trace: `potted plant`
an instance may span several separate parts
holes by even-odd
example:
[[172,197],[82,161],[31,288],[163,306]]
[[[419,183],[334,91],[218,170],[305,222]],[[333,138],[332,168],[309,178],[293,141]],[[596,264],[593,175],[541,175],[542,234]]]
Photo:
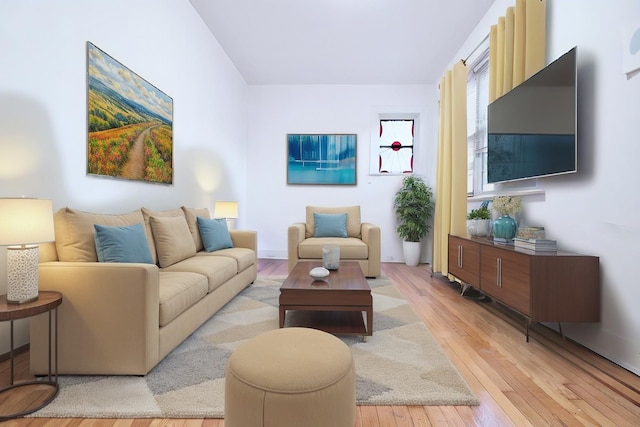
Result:
[[430,187],[426,184],[422,178],[414,175],[408,175],[403,178],[401,189],[396,194],[394,200],[394,208],[398,223],[396,230],[398,234],[403,240],[403,251],[406,265],[413,266],[418,265],[420,258],[420,240],[430,231],[430,227],[429,221],[433,214],[433,195]]
[[489,236],[491,231],[491,213],[488,208],[488,202],[483,202],[479,208],[470,210],[467,216],[467,231],[470,236],[477,237],[482,237]]

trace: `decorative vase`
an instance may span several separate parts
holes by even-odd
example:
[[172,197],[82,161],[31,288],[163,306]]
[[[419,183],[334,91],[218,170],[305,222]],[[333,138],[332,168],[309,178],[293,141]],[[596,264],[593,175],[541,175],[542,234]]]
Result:
[[503,215],[494,221],[493,226],[493,234],[495,238],[509,239],[513,239],[516,235],[517,225],[516,221],[508,215]]
[[488,219],[474,219],[470,220],[467,220],[467,232],[470,236],[475,237],[484,237],[490,235],[491,225],[491,221]]
[[417,266],[419,263],[421,251],[421,246],[420,242],[415,242],[403,241],[403,252],[406,266]]
[[323,267],[329,270],[338,270],[340,263],[340,247],[337,245],[327,245],[322,247],[322,251]]

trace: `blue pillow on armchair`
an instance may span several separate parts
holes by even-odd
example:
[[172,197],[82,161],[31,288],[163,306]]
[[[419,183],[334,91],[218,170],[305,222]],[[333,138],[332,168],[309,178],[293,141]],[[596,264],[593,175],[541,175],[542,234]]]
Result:
[[144,229],[141,223],[137,223],[129,226],[105,226],[94,223],[96,251],[99,262],[145,263],[154,264]]
[[314,237],[340,237],[347,238],[347,213],[333,214],[326,214],[314,213]]

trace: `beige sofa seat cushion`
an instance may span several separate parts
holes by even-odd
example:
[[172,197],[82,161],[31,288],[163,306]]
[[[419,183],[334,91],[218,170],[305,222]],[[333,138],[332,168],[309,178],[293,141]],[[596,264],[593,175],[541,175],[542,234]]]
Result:
[[200,234],[197,224],[197,217],[210,218],[210,214],[208,208],[189,208],[182,205],[182,209],[186,218],[188,225],[198,252],[204,250],[204,245],[202,240]]
[[238,272],[237,263],[235,259],[221,256],[195,256],[181,261],[161,270],[161,271],[184,272],[194,272],[206,276],[208,280],[208,292],[211,292],[227,281],[235,276]]
[[[144,224],[144,218],[141,210],[123,214],[99,214],[77,210],[66,207],[56,212],[54,216],[55,243],[59,261],[82,262],[98,262],[95,244],[95,234],[94,223],[106,226],[129,226],[138,223]],[[152,236],[146,231],[147,242],[152,242]],[[153,255],[153,247],[149,245]]]
[[368,259],[369,253],[368,245],[358,238],[339,238],[329,237],[313,238],[306,239],[299,244],[299,258],[304,259],[322,259],[322,247],[328,245],[339,245],[340,249],[340,259],[364,260]]
[[164,268],[195,255],[197,251],[184,216],[168,217],[157,217],[151,216],[150,223],[155,243],[158,258],[158,262],[161,268]]
[[[144,218],[144,222],[147,229],[147,236],[153,236],[152,230],[151,228],[150,219],[152,216],[157,217],[184,217],[184,211],[180,208],[171,209],[169,210],[157,211],[142,207],[141,210]],[[154,239],[151,239],[150,246],[154,263],[158,263],[157,251]]]
[[347,237],[360,238],[361,236],[361,219],[360,206],[334,207],[329,207],[307,206],[306,209],[306,239],[315,236],[315,228],[314,213],[329,214],[347,213]]
[[238,271],[242,271],[248,268],[256,263],[256,255],[255,251],[245,248],[235,247],[233,248],[223,249],[212,252],[198,252],[197,256],[222,256],[232,258],[236,260],[237,264]]
[[208,281],[205,276],[195,273],[161,271],[159,274],[159,327],[165,326],[206,295],[208,291]]

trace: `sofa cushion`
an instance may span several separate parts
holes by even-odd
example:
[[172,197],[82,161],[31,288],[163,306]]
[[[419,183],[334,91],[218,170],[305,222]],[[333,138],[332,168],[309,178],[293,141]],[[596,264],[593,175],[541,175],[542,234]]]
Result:
[[228,257],[220,256],[195,256],[176,263],[162,270],[162,271],[183,272],[194,272],[206,276],[208,280],[208,293],[217,288],[228,280],[234,277],[238,272],[237,264],[236,260]]
[[254,250],[246,248],[238,247],[223,249],[212,252],[198,252],[197,256],[222,256],[232,258],[236,260],[238,272],[240,272],[248,268],[256,263],[256,254]]
[[199,217],[197,217],[197,223],[205,250],[208,252],[212,252],[221,249],[232,248],[233,244],[231,239],[226,220],[224,219],[210,219]]
[[356,238],[330,238],[309,238],[300,243],[298,250],[299,252],[299,258],[308,259],[322,259],[322,250],[323,246],[335,244],[340,247],[340,259],[364,260],[368,259],[368,245],[361,240]]
[[190,208],[182,206],[183,211],[188,225],[196,246],[196,250],[200,251],[204,249],[204,246],[200,234],[197,223],[197,217],[210,218],[210,214],[208,208]]
[[[150,223],[150,219],[152,216],[157,217],[184,217],[185,215],[181,208],[169,209],[171,210],[156,211],[143,207],[141,209],[144,219],[145,226],[147,227],[147,232],[148,236],[153,236],[153,235]],[[150,242],[150,246],[153,258],[155,263],[158,263],[157,249],[156,248],[154,239],[152,238]]]
[[137,223],[130,226],[105,226],[94,223],[96,251],[99,262],[149,263],[154,264],[148,242],[145,233],[145,229],[141,223]]
[[159,323],[160,327],[165,326],[206,295],[208,290],[208,282],[206,277],[197,273],[160,271],[159,276]]
[[334,207],[328,207],[306,206],[306,238],[314,237],[315,229],[314,213],[332,214],[347,213],[347,237],[361,238],[361,221],[360,206]]
[[314,233],[314,237],[340,237],[347,238],[347,233],[346,225],[347,223],[347,213],[337,214],[328,214],[314,213],[314,225],[315,229]]
[[162,269],[190,257],[195,256],[196,252],[195,245],[184,216],[168,217],[159,217],[151,216],[150,223],[154,238],[158,259],[158,263]]
[[[55,243],[59,261],[82,262],[98,262],[94,235],[95,231],[94,224],[110,226],[127,226],[139,223],[144,224],[144,219],[140,209],[126,214],[99,214],[77,210],[66,207],[56,212],[54,216]],[[147,232],[147,241],[152,242],[152,236]]]

